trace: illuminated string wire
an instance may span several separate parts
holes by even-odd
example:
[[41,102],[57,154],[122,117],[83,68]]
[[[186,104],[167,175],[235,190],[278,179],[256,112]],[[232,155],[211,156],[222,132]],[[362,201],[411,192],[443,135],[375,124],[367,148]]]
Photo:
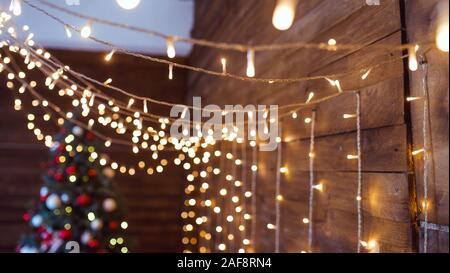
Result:
[[[129,94],[132,98],[141,99],[145,101],[149,100],[152,102],[169,106],[173,106],[177,104],[175,104],[158,101],[154,100],[150,98],[140,97],[129,93],[119,88],[113,86],[109,84],[106,84],[81,74],[71,69],[66,69],[69,73],[74,74],[75,77],[86,79],[97,84],[99,84],[106,88],[116,91],[118,91],[123,94]],[[48,61],[52,64],[59,67],[65,67],[64,65],[54,61],[50,59],[44,59],[31,48],[30,47],[26,48],[33,54],[33,56],[40,60],[43,65],[48,67],[54,70],[51,72],[47,71],[42,67],[38,67],[44,74],[49,76],[55,72],[56,68],[50,67],[52,66],[46,62]],[[114,100],[118,106],[122,106],[121,107],[119,112],[127,114],[125,110],[129,110],[127,106],[126,108],[123,103],[108,96],[88,83],[85,83],[94,93],[98,98],[102,98],[106,100]],[[320,99],[306,103],[300,103],[282,106],[280,106],[280,109],[303,106],[304,107],[325,101],[341,95],[343,93],[337,93],[329,96],[324,97]],[[134,109],[132,110],[141,113],[143,119],[148,121],[155,122],[157,118],[161,118],[163,116],[154,115],[150,113],[144,112],[140,112],[142,111]],[[78,86],[80,90],[84,88],[68,78],[67,80],[69,81],[68,86],[74,84]],[[202,108],[187,106],[186,104],[185,108],[190,108],[196,110],[207,110]],[[286,116],[290,113],[286,113],[279,116],[282,117]],[[168,117],[169,121],[173,121],[174,119]],[[111,111],[112,107],[107,106]],[[61,80],[57,82],[61,85]],[[75,91],[75,93],[80,93],[80,97],[81,96],[80,92]],[[245,125],[248,122],[244,122]]]
[[[223,181],[223,177],[225,165],[225,143],[221,141],[220,144],[220,150],[219,150],[221,154],[220,157],[219,165],[220,173],[218,176],[218,180],[216,184],[219,186],[221,185]],[[223,228],[223,222],[222,220],[223,216],[222,216],[225,212],[225,206],[220,202],[222,198],[220,196],[220,187],[219,187],[217,197],[217,202],[216,207],[221,208],[221,212],[216,212],[216,227],[220,227]],[[219,233],[216,229],[216,248],[219,248],[219,245],[223,242],[221,241],[225,242],[225,240],[223,240],[223,230]]]
[[[176,104],[155,100],[151,98],[137,96],[131,93],[125,91],[121,89],[105,83],[98,81],[71,69],[67,72],[74,74],[74,75],[102,86],[111,90],[119,92],[130,97],[142,100],[149,101],[153,103],[169,106],[174,106],[178,104]],[[340,96],[344,94],[344,92],[339,92],[334,94],[318,99],[314,101],[309,101],[305,103],[298,103],[279,106],[279,110],[298,107],[297,111],[301,108],[317,104],[334,98]],[[189,106],[185,105],[184,107],[191,109],[207,111],[212,111],[206,109]],[[280,118],[286,117],[292,113],[288,112],[280,115]],[[34,53],[35,57],[40,58],[44,65],[46,61],[42,59],[38,54]],[[24,46],[32,52],[35,50],[24,44]],[[61,67],[65,67],[64,65],[55,63],[53,61],[53,64]],[[140,113],[144,116],[149,115],[146,113]],[[401,59],[408,57],[407,55],[401,57]],[[329,80],[328,76],[326,79]],[[10,37],[14,39],[14,37]]]
[[[118,169],[120,173],[124,174],[128,174],[131,176],[135,175],[137,169],[143,169],[141,168],[137,168],[133,166],[127,166],[123,164],[120,164],[110,159],[112,158],[105,153],[101,153],[104,155],[100,157],[100,164],[103,166],[108,165],[114,170]],[[56,121],[53,117],[45,107],[42,107],[42,110],[46,112],[49,117],[48,119],[44,119],[44,121],[53,121],[56,126],[61,127],[62,125],[63,124],[58,121],[60,120]],[[48,148],[49,147],[51,143],[47,143],[47,136],[45,139],[45,144]],[[39,105],[42,106],[44,100],[40,100],[38,97],[38,101],[40,101]],[[43,133],[41,129],[40,129],[35,125],[33,125],[33,127]],[[44,138],[40,139],[37,135],[37,140],[44,140]],[[34,122],[30,121],[29,120],[29,125],[30,123],[34,124]],[[33,97],[37,98],[37,97],[32,94]],[[150,173],[146,172],[150,175],[154,173]],[[62,118],[62,120],[67,120],[64,118]],[[101,161],[104,160],[104,162]]]
[[241,222],[243,226],[243,230],[241,232],[241,241],[243,245],[243,249],[246,250],[246,246],[243,241],[247,239],[247,228],[245,216],[247,212],[247,201],[246,197],[247,183],[247,170],[248,166],[247,157],[247,150],[246,141],[243,141],[242,146],[241,144],[242,152],[242,165],[241,172],[242,170],[241,179],[241,197],[240,197],[242,201],[241,204],[242,208],[241,217]]
[[[217,42],[201,39],[173,36],[153,30],[112,21],[98,18],[79,13],[49,2],[42,0],[37,1],[48,7],[70,15],[76,17],[101,24],[147,34],[167,40],[172,38],[176,41],[213,48],[225,50],[232,50],[240,52],[246,52],[250,49],[257,51],[288,50],[286,49],[299,49],[303,48],[308,49],[315,49],[332,51],[341,50],[358,50],[366,46],[362,44],[357,44],[335,45],[331,46],[325,43],[317,43],[295,42],[279,44],[269,44],[255,45],[232,43]],[[410,48],[415,45],[408,44],[400,45],[385,45],[381,44],[374,47],[378,50],[401,50]],[[26,0],[23,2],[36,9],[39,8]]]
[[[109,141],[114,143],[118,145],[123,145],[133,147],[136,145],[129,141],[109,137],[93,129],[89,126],[78,120],[74,118],[69,118],[66,112],[62,111],[57,105],[46,99],[42,96],[32,87],[24,80],[17,77],[17,80],[29,91],[32,96],[41,101],[48,101],[48,107],[54,112],[62,118],[94,134],[98,138],[104,141]],[[5,65],[5,70],[13,73],[15,72]],[[170,151],[171,149],[166,147],[165,150]]]
[[252,192],[251,199],[251,223],[250,240],[253,247],[254,251],[256,251],[256,226],[257,214],[256,197],[256,193],[257,171],[257,161],[258,163],[257,154],[257,145],[255,144],[252,148],[252,164],[251,169],[252,167],[251,184],[251,194]]
[[[276,215],[275,224],[275,253],[279,253],[280,249],[280,221],[281,217],[280,210],[281,209],[280,205],[281,199],[280,200],[281,195],[281,191],[280,187],[281,181],[281,172],[282,150],[282,142],[280,142],[279,144],[278,142],[277,153],[276,177],[275,202],[275,211]],[[282,135],[281,130],[281,123],[280,126],[279,135]]]
[[429,215],[428,213],[429,205],[428,207],[429,199],[428,193],[429,187],[430,167],[432,159],[431,154],[431,136],[429,135],[430,129],[429,101],[428,82],[428,64],[426,60],[424,60],[421,65],[423,72],[422,84],[423,92],[423,123],[422,127],[423,141],[424,160],[423,173],[423,181],[424,203],[423,207],[424,213],[424,231],[423,250],[424,254],[428,252],[428,220]]
[[360,253],[361,249],[362,235],[362,223],[363,219],[362,212],[362,162],[361,139],[361,108],[360,93],[356,91],[356,104],[357,104],[356,108],[357,130],[357,156],[358,154],[357,162],[358,166],[357,181],[357,212],[358,216],[357,223],[357,235],[358,239],[357,246],[357,253]]
[[316,110],[312,111],[310,133],[310,137],[309,160],[309,202],[308,221],[309,219],[308,226],[308,246],[309,252],[312,252],[313,232],[313,224],[314,202],[314,170],[315,148],[315,130],[316,114]]
[[[323,79],[340,77],[354,73],[360,73],[363,71],[373,70],[373,69],[383,64],[380,64],[372,66],[336,74],[321,76],[313,76],[293,78],[273,78],[271,79],[267,78],[246,77],[220,71],[215,71],[178,63],[133,52],[123,48],[121,48],[111,43],[90,35],[88,38],[89,39],[105,46],[112,50],[114,50],[121,53],[150,61],[167,65],[171,65],[178,68],[184,69],[219,77],[227,77],[233,79],[242,81],[266,83],[268,84],[281,83],[295,83],[314,80],[323,80]],[[28,5],[45,14],[60,24],[77,32],[81,33],[80,29],[67,23],[61,19],[34,5],[28,2],[24,2]],[[399,61],[394,58],[390,62],[394,60]]]
[[[232,235],[236,238],[238,233],[240,233],[236,231],[237,222],[238,224],[236,210],[233,208],[231,208],[232,213],[234,220],[233,222],[230,222],[230,230]],[[233,178],[234,181],[236,177],[236,165],[231,160],[231,174]],[[233,185],[230,185],[231,191],[230,197],[231,195],[232,199],[236,194],[236,188],[234,184],[232,181],[228,181]],[[233,252],[237,252],[236,249],[236,241],[234,238],[230,243],[230,251]],[[237,152],[237,144],[234,140],[232,143],[231,152],[232,150],[232,155],[235,156]]]

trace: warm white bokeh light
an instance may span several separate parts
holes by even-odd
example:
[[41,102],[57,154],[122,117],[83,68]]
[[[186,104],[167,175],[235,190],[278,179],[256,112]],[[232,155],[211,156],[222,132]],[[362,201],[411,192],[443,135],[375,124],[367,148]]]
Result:
[[295,13],[298,0],[278,0],[273,15],[272,22],[275,28],[279,30],[286,30],[290,28],[293,22],[295,17]]
[[119,6],[124,9],[129,10],[136,8],[140,3],[140,0],[116,0]]

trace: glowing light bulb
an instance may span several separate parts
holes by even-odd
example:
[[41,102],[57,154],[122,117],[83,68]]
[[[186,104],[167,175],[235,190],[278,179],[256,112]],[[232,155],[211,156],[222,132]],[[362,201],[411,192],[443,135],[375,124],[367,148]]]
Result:
[[371,69],[370,69],[366,71],[361,77],[362,80],[366,80],[368,77],[371,71]]
[[127,108],[129,108],[134,104],[135,100],[132,98],[130,98],[128,103]]
[[250,49],[249,49],[247,53],[247,66],[246,73],[247,77],[254,77],[255,75],[255,64],[254,62],[255,54],[254,50]]
[[311,101],[314,96],[314,92],[310,92],[308,95],[308,97],[306,101],[306,103],[312,102]]
[[419,154],[425,151],[424,150],[423,148],[421,149],[419,149],[412,152],[413,157],[414,156]]
[[72,33],[69,26],[67,25],[64,26],[64,27],[66,34],[67,37],[70,38],[72,37]]
[[224,75],[225,74],[227,73],[227,59],[225,58],[221,58],[222,71]]
[[120,7],[124,9],[129,10],[136,8],[140,3],[140,0],[116,0],[116,1]]
[[415,47],[409,49],[409,57],[408,59],[409,69],[414,72],[415,71],[417,71],[418,67],[417,54],[416,54],[419,47],[417,44]]
[[437,19],[436,42],[438,49],[444,52],[449,52],[449,2],[445,0],[443,0],[438,4],[437,9],[438,14]]
[[409,102],[417,100],[423,99],[423,97],[408,97],[405,99]]
[[92,31],[91,26],[92,23],[89,21],[88,21],[85,26],[83,26],[80,32],[81,37],[86,39],[90,37]]
[[273,224],[269,223],[268,225],[267,223],[267,229],[273,230],[277,227]]
[[275,28],[279,30],[286,30],[290,28],[294,20],[295,16],[296,8],[298,1],[299,0],[278,0],[273,14],[272,22]]
[[19,0],[12,0],[10,4],[9,9],[15,16],[19,16],[21,13],[21,1]]
[[112,58],[115,53],[115,52],[114,48],[113,50],[110,50],[112,51],[108,53],[105,57],[105,61],[109,62]]
[[337,41],[334,39],[332,38],[328,40],[328,44],[331,50],[335,50],[336,49],[335,45],[336,47]]
[[355,114],[343,114],[343,118],[346,119],[355,118],[358,116]]
[[323,189],[323,184],[316,184],[318,185],[314,185],[313,188],[319,191],[322,191]]
[[176,55],[176,51],[174,45],[174,40],[173,38],[169,38],[166,40],[167,46],[167,56],[172,59],[173,57],[174,59]]
[[310,222],[308,218],[303,218],[302,221],[304,224],[308,224]]
[[169,80],[172,80],[173,78],[173,64],[169,64],[169,72],[168,76]]

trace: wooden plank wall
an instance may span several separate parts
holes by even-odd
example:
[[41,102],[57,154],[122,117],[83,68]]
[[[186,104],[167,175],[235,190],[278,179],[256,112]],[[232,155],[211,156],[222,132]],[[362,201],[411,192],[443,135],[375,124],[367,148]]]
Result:
[[[311,76],[343,72],[400,57],[402,52],[374,51],[373,45],[402,43],[402,11],[404,3],[397,0],[385,0],[378,6],[369,6],[358,0],[301,0],[298,6],[296,19],[290,30],[283,32],[276,31],[270,24],[275,1],[263,0],[204,1],[196,0],[193,37],[217,41],[261,44],[299,41],[312,42],[327,42],[331,37],[339,43],[357,43],[367,45],[360,50],[329,52],[314,50],[284,50],[276,52],[257,52],[256,57],[256,76],[265,78]],[[419,243],[417,225],[416,182],[412,173],[413,165],[410,159],[410,137],[412,133],[405,97],[410,91],[405,82],[405,71],[402,60],[372,70],[367,80],[361,80],[361,73],[354,73],[339,79],[345,91],[360,90],[361,97],[363,196],[363,240],[377,239],[381,252],[417,252]],[[356,124],[354,119],[342,119],[343,113],[355,113],[356,99],[352,92],[316,106],[316,178],[324,184],[323,192],[315,192],[313,252],[355,252],[357,243],[356,185],[357,161],[346,159],[346,154],[356,154]],[[301,222],[308,214],[308,154],[310,126],[302,121],[312,114],[311,108],[298,111],[298,119],[282,118],[282,165],[290,170],[282,176],[281,189],[284,199],[281,203],[280,252],[299,252],[307,249],[307,226]],[[305,101],[309,92],[313,90],[318,98],[337,92],[327,81],[304,82],[296,84],[268,85],[216,78],[192,72],[188,76],[188,101],[194,96],[201,96],[204,104],[285,104]],[[256,240],[249,249],[259,252],[274,252],[275,231],[266,228],[267,223],[275,223],[276,152],[259,152],[257,184]],[[448,101],[447,82],[448,63],[442,61],[443,56],[435,53],[433,70],[440,92],[434,100],[437,105],[432,108],[436,117],[435,130],[439,130],[435,143],[442,151],[435,155],[436,170],[441,170],[442,181],[437,184],[439,223],[448,225],[448,160],[444,160],[448,154],[448,105],[438,98],[445,95]],[[220,58],[225,56],[228,61],[227,71],[245,76],[246,58],[244,54],[195,46],[189,62],[196,66],[221,71]],[[420,28],[426,24],[427,10],[423,11],[422,6],[430,7],[434,1],[408,1],[408,28],[415,40],[421,41],[424,35]],[[217,251],[217,241],[226,241],[222,235],[215,235],[211,251]],[[448,251],[448,233],[443,235],[441,250]],[[222,176],[212,190],[228,187]],[[414,141],[421,143],[414,128]],[[231,150],[229,144],[223,153]],[[225,210],[222,216],[233,212]],[[250,174],[245,180],[250,182]],[[420,163],[414,161],[416,168]],[[246,154],[251,156],[251,149]]]
[[[31,131],[26,128],[26,113],[13,111],[13,105],[16,94],[5,88],[3,75],[0,96],[0,235],[0,252],[13,252],[21,234],[32,231],[21,218],[27,207],[38,199],[39,189],[41,185],[41,175],[45,170],[39,166],[48,160],[48,153],[43,143],[38,142]],[[180,252],[181,224],[179,216],[181,203],[173,200],[182,200],[182,184],[184,175],[180,168],[176,168],[169,164],[163,174],[150,176],[140,171],[133,177],[117,173],[114,180],[125,199],[128,211],[129,235],[135,239],[138,244],[130,250],[134,252]],[[160,79],[167,79],[167,67],[116,54],[109,65],[103,62],[104,53],[94,53],[54,50],[53,54],[66,64],[79,71],[100,80],[112,77],[116,85],[134,93],[177,102],[184,101],[186,74],[177,70],[177,77],[172,81]],[[128,149],[113,145],[108,152],[111,159],[129,165],[136,165],[143,155],[136,156]],[[29,99],[24,100],[25,110],[36,112],[37,117],[43,114],[32,107]],[[49,133],[56,132],[56,127],[40,123],[43,131]],[[163,154],[171,163],[172,153]],[[168,110],[151,108],[155,111],[166,112]],[[58,99],[58,103],[67,102],[67,99]],[[48,90],[42,90],[43,94],[48,95]],[[183,58],[178,60],[180,62],[184,62]],[[43,78],[39,83],[43,85]],[[52,96],[54,102],[56,96]]]

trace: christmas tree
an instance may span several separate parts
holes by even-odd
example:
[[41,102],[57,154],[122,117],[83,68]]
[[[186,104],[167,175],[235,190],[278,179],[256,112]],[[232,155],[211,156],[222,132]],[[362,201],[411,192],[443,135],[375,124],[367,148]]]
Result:
[[128,252],[128,240],[125,239],[124,232],[128,225],[123,219],[124,211],[120,196],[109,179],[114,176],[114,172],[109,168],[103,168],[99,162],[100,157],[97,153],[95,146],[96,142],[94,134],[66,121],[60,133],[56,136],[50,149],[51,159],[46,165],[47,170],[43,178],[43,185],[40,190],[39,202],[34,209],[23,215],[24,220],[30,224],[33,229],[33,233],[22,238],[17,248],[17,252],[27,253],[54,252],[82,252],[93,253],[116,252]]

